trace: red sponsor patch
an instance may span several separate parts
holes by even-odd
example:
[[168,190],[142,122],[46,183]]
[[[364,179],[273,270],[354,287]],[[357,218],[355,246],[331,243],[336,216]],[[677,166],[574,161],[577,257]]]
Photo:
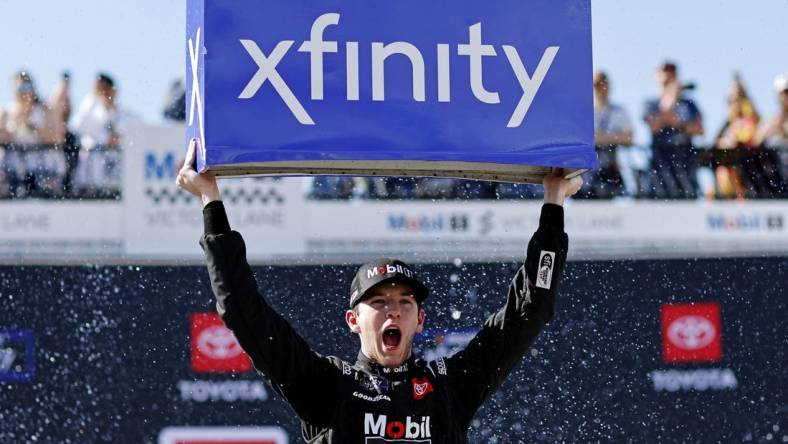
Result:
[[433,388],[430,381],[425,377],[418,378],[418,377],[412,378],[413,390],[413,398],[416,400],[420,400],[433,391]]
[[219,315],[215,313],[192,313],[190,325],[191,345],[191,363],[192,371],[199,373],[248,372],[252,369],[251,361],[243,350],[230,330],[226,328]]
[[661,310],[662,342],[663,358],[666,363],[683,363],[716,362],[720,361],[722,357],[722,327],[719,303],[714,302],[704,303],[670,304],[662,305]]

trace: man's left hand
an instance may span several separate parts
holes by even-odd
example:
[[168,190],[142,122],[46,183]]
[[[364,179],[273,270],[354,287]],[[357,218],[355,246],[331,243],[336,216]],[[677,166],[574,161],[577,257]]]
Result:
[[562,206],[566,198],[573,195],[581,188],[583,181],[580,175],[574,177],[568,180],[563,177],[564,173],[563,169],[557,168],[550,174],[545,175],[543,179],[544,193],[544,203],[550,203]]

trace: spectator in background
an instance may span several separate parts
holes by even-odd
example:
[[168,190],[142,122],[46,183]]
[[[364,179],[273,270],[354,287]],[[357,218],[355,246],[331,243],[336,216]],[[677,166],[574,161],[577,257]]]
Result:
[[[738,149],[755,149],[755,134],[760,118],[739,77],[736,73],[727,101],[728,105],[728,116],[717,136],[714,144],[717,149],[729,150]],[[758,180],[758,171],[751,171],[756,157],[741,154],[730,158],[743,160],[734,165],[729,162],[716,166],[715,171],[717,190],[717,195],[724,198],[730,198],[735,197],[740,200],[746,197],[745,184],[742,175],[753,176],[751,180]]]
[[776,159],[776,168],[779,172],[776,185],[781,189],[781,194],[785,197],[786,189],[785,187],[788,183],[788,73],[778,75],[775,79],[774,85],[777,95],[780,112],[775,117],[757,131],[754,142],[758,145],[763,145]]
[[631,145],[633,137],[632,127],[630,117],[622,107],[609,102],[610,82],[605,72],[596,71],[593,78],[594,100],[595,143],[598,156],[598,168],[584,174],[584,184],[577,196],[589,198],[610,198],[622,196],[625,190],[621,174],[616,159],[616,149],[621,145]]
[[679,82],[675,63],[665,62],[659,68],[655,77],[661,89],[660,98],[646,102],[644,118],[652,133],[651,183],[647,192],[648,197],[661,198],[694,198],[696,194],[696,183],[694,175],[695,166],[692,137],[703,134],[702,116],[694,102],[683,95],[685,90],[694,88],[694,85],[684,85]]
[[[470,199],[474,200],[479,199],[492,199],[496,197],[496,193],[497,183],[488,181],[476,180],[453,180],[451,191],[453,196],[445,196],[439,195],[432,198],[445,198],[452,197],[460,199]],[[431,179],[435,181],[439,179]]]
[[186,101],[185,97],[186,93],[185,87],[185,83],[183,79],[178,79],[172,83],[165,97],[165,105],[163,111],[163,117],[166,119],[179,122],[182,122],[186,120]]
[[418,179],[413,177],[386,177],[385,184],[385,197],[389,199],[412,199],[416,197],[415,192],[418,183]]
[[65,169],[64,155],[59,151],[64,145],[67,129],[64,117],[68,112],[68,80],[63,79],[58,83],[48,102],[42,101],[36,90],[32,77],[27,71],[19,71],[12,79],[14,101],[6,110],[0,111],[0,143],[4,143],[6,147],[3,158],[3,171],[8,183],[7,194],[11,197],[40,197],[47,198],[59,196],[61,189],[61,179]]
[[63,146],[63,152],[65,163],[65,170],[62,181],[62,193],[64,197],[74,197],[73,180],[78,165],[80,146],[78,137],[68,127],[68,122],[72,112],[70,97],[70,74],[67,70],[62,73],[62,81],[65,86],[65,90],[63,96],[64,105],[59,114],[60,121],[62,124],[65,132]]
[[80,137],[82,148],[75,181],[79,196],[93,198],[119,197],[120,181],[119,152],[121,137],[119,129],[125,116],[117,106],[117,87],[112,77],[105,73],[100,73],[95,80],[93,89],[83,100],[78,110],[73,123],[74,130]]
[[325,200],[342,200],[351,199],[354,195],[354,178],[349,176],[333,175],[319,175],[313,177],[310,192],[310,197],[314,199]]

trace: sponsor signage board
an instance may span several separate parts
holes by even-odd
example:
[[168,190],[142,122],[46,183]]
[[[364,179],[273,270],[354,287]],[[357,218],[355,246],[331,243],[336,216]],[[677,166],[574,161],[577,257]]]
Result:
[[[307,249],[310,255],[367,255],[372,254],[399,255],[412,261],[460,257],[495,259],[523,255],[525,244],[537,228],[542,202],[535,200],[521,201],[418,201],[366,202],[362,206],[346,202],[311,201],[307,207]],[[788,238],[784,221],[788,216],[788,207],[782,202],[748,202],[745,207],[735,203],[661,202],[619,202],[602,204],[595,202],[571,201],[566,203],[565,230],[571,237],[570,257],[587,257],[591,258],[720,255],[743,254],[784,254],[788,249]],[[747,224],[737,224],[741,218],[748,220]]]
[[[665,303],[660,307],[662,357],[665,365],[713,364],[722,362],[722,325],[720,305],[716,302]],[[705,391],[732,390],[738,388],[739,382],[732,368],[671,368],[651,371],[649,375],[655,391],[675,392],[684,391]]]
[[[124,187],[123,191],[126,214],[123,225],[126,255],[131,257],[160,258],[193,258],[203,256],[197,244],[203,230],[201,201],[175,186],[175,178],[184,160],[183,126],[152,126],[142,125],[130,127],[127,132],[124,154]],[[265,249],[248,249],[251,259],[269,259],[280,256],[296,256],[302,254],[304,233],[303,215],[305,202],[302,179],[261,178],[223,179],[219,185],[232,228],[242,232],[248,245],[265,245]]]
[[219,315],[215,313],[192,313],[190,321],[191,353],[191,367],[193,372],[200,373],[248,372],[252,370],[251,362],[248,356],[243,350],[233,334],[224,324]]
[[661,307],[662,341],[663,360],[668,363],[719,362],[722,357],[722,329],[719,304],[712,302],[706,303],[674,304],[666,304]]
[[[214,312],[191,313],[189,324],[190,348],[190,365],[192,373],[204,376],[211,375],[250,373],[253,369],[251,360],[241,347],[231,330],[226,327],[218,314]],[[258,378],[252,379],[222,379],[211,378],[181,380],[177,382],[177,388],[181,401],[201,403],[210,402],[264,402],[269,400],[269,394],[262,380]]]
[[108,257],[121,255],[123,250],[121,231],[123,205],[119,202],[60,201],[32,199],[28,200],[0,200],[0,256],[54,257],[52,256]]
[[[468,430],[468,442],[485,442],[501,429],[510,442],[531,442],[557,435],[569,442],[627,442],[647,428],[658,442],[729,442],[731,437],[765,437],[776,425],[784,432],[785,384],[781,337],[788,300],[782,295],[785,257],[570,262],[555,321],[547,326]],[[278,425],[297,443],[301,424],[281,396],[277,396],[257,373],[196,373],[191,370],[190,314],[213,310],[203,266],[96,267],[65,266],[24,267],[0,266],[0,331],[31,330],[35,338],[35,380],[31,383],[0,382],[1,442],[156,442],[160,431],[170,425]],[[453,264],[420,264],[413,268],[424,277],[434,295],[427,303],[430,329],[415,338],[414,355],[435,362],[429,367],[440,377],[451,370],[451,361],[440,359],[465,347],[488,316],[504,304],[508,285],[519,264],[462,262]],[[252,266],[269,299],[315,350],[350,360],[358,353],[358,342],[342,326],[343,300],[355,265]],[[717,302],[721,309],[723,357],[721,361],[665,363],[662,356],[661,304]],[[387,402],[386,390],[376,394],[371,380],[346,394],[353,402],[369,406],[355,424],[359,431],[364,430],[363,414],[369,413],[370,439],[385,440],[391,424],[391,435],[412,432],[426,420],[421,413],[400,414],[379,411],[377,404]],[[407,379],[404,387],[408,398],[434,402],[438,387]],[[45,421],[53,412],[65,412],[81,421]],[[588,402],[573,402],[563,381],[571,381],[571,393],[583,393]],[[0,350],[23,350],[19,341],[5,341]],[[588,302],[602,287],[605,303]],[[530,415],[526,412],[559,410],[561,415]],[[599,405],[628,405],[627,409],[600,410]],[[186,282],[204,282],[180,292]],[[352,373],[349,363],[340,372]]]
[[199,427],[176,427],[172,426],[162,429],[158,437],[158,444],[288,444],[287,434],[282,428],[274,426],[254,427],[231,427],[227,426]]
[[0,332],[0,382],[28,382],[32,381],[35,371],[35,340],[32,331],[28,330],[6,330]]
[[240,0],[232,2],[189,0],[187,4],[187,138],[196,137],[204,141],[198,157],[199,168],[221,175],[260,174],[344,174],[435,175],[517,181],[536,180],[552,167],[579,169],[595,167],[591,87],[591,17],[589,0],[566,0],[532,3],[509,0],[492,4],[467,1],[448,3],[408,0],[372,3],[355,0],[344,2],[317,1],[305,2]]

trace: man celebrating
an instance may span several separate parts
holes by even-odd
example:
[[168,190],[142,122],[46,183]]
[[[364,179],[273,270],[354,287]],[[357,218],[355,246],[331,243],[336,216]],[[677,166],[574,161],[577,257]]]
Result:
[[557,290],[566,259],[568,239],[563,230],[563,200],[578,190],[583,181],[578,177],[566,181],[558,172],[544,178],[544,200],[538,229],[529,243],[525,265],[519,269],[511,283],[503,307],[489,317],[479,332],[464,350],[448,358],[429,362],[416,359],[411,353],[412,339],[423,327],[426,315],[422,305],[429,292],[412,268],[396,259],[380,259],[361,266],[351,284],[349,306],[344,318],[351,331],[359,335],[361,347],[356,363],[352,364],[333,356],[325,357],[315,353],[285,320],[271,308],[261,295],[246,259],[245,246],[240,234],[231,230],[214,176],[196,173],[192,166],[197,142],[192,140],[186,160],[177,178],[177,185],[203,200],[205,232],[201,240],[219,313],[252,360],[256,370],[292,407],[300,418],[304,440],[311,443],[465,443],[468,426],[476,411],[518,362],[544,325],[552,318]]

